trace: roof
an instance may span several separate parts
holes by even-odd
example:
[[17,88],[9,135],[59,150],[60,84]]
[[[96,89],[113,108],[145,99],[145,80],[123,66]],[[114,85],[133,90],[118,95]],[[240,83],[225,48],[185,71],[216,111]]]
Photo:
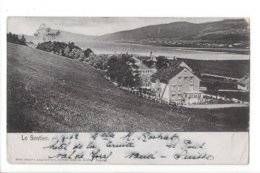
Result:
[[176,68],[180,67],[180,65],[183,61],[176,60],[172,60],[168,63],[171,63],[168,65],[172,68]]
[[139,59],[136,57],[132,56],[132,59],[136,60],[135,61],[135,65],[138,66],[139,69],[151,69]]
[[152,75],[151,81],[154,82],[155,82],[156,79],[158,79],[162,82],[165,83],[169,83],[167,82],[179,73],[185,69],[185,67],[179,67],[175,68],[171,66],[169,66],[169,67],[158,70],[158,72],[156,72],[156,73]]
[[239,84],[241,84],[245,85],[249,83],[249,73],[248,73],[239,80],[238,81]]
[[131,58],[135,60],[137,62],[143,62],[141,60],[134,56],[131,56]]
[[151,77],[152,82],[155,82],[156,79],[158,79],[162,82],[165,83],[169,83],[167,82],[179,73],[187,67],[183,67],[179,65],[184,61],[176,60],[170,62],[170,66],[168,67],[159,69],[156,73],[152,75],[152,79]]
[[135,58],[141,61],[145,60],[149,60],[151,58],[148,56],[136,56]]
[[139,69],[151,69],[143,63],[138,64],[140,65],[136,65],[139,66]]

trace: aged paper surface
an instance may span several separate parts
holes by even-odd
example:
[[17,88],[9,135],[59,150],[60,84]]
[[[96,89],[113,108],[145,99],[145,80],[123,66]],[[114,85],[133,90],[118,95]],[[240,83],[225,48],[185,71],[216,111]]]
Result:
[[53,163],[57,163],[64,164],[68,163],[83,164],[248,164],[248,132],[224,133],[203,133],[195,132],[191,133],[187,132],[179,133],[175,133],[171,132],[167,133],[154,132],[148,133],[123,133],[101,132],[99,133],[68,133],[64,134],[36,133],[12,134],[8,134],[8,161],[11,163],[34,163],[38,164]]
[[16,164],[37,163],[74,164],[248,164],[250,87],[250,24],[248,18],[184,18],[162,17],[32,17],[8,17],[7,22],[7,154],[9,163]]

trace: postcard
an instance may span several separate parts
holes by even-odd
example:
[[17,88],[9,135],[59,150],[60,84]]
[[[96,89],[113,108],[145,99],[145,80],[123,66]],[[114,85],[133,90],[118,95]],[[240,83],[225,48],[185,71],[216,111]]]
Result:
[[9,16],[7,20],[7,157],[9,164],[142,164],[148,165],[155,164],[188,164],[212,165],[219,164],[249,164],[249,119],[250,97],[250,23],[248,18],[218,18],[136,17],[21,17]]

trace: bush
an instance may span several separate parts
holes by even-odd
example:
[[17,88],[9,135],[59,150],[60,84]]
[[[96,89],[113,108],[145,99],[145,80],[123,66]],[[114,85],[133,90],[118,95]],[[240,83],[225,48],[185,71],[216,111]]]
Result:
[[66,43],[62,42],[58,42],[54,41],[54,42],[49,41],[47,42],[39,43],[36,48],[42,50],[63,56],[68,57],[73,59],[77,59],[81,61],[84,61],[86,57],[84,51],[83,51],[77,46],[72,42]]
[[20,39],[19,36],[16,34],[12,34],[10,31],[7,35],[7,42],[9,42],[13,43],[27,46],[25,37],[22,35]]

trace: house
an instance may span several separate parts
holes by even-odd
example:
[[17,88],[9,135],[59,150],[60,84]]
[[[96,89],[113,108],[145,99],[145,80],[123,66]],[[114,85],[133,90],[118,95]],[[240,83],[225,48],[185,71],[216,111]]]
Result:
[[169,103],[184,104],[190,104],[199,103],[202,99],[202,95],[203,93],[199,91],[200,87],[200,81],[201,81],[192,71],[192,70],[185,62],[177,60],[174,60],[171,64],[171,65],[165,68],[158,70],[158,72],[153,75],[152,76],[151,80],[152,84],[151,85],[152,91],[157,98],[164,101]]
[[151,87],[151,76],[155,73],[155,69],[152,69],[146,66],[145,64],[141,63],[138,69],[140,75],[141,81],[141,88],[143,88],[150,89]]
[[238,80],[237,85],[237,89],[245,91],[249,91],[250,87],[250,81],[249,76],[250,78],[249,73],[248,73],[240,79]]
[[133,56],[132,58],[135,60],[135,64],[137,67],[136,71],[137,70],[139,74],[141,79],[141,83],[140,87],[144,89],[150,89],[151,87],[151,76],[156,72],[156,68],[150,68],[142,62],[143,61]]

